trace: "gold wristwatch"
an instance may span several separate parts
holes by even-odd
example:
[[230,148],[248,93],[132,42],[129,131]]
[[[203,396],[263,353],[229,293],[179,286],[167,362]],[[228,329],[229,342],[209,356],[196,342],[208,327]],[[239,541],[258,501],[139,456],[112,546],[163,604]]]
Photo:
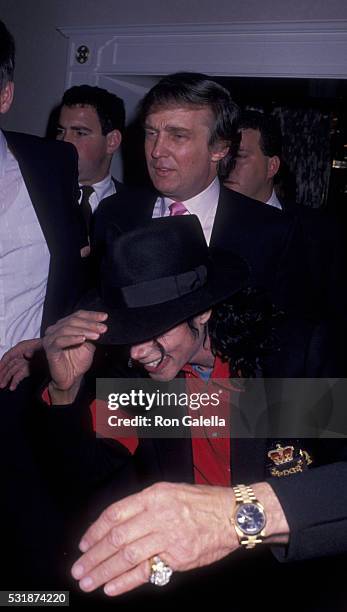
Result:
[[254,548],[257,544],[262,543],[265,536],[266,518],[264,507],[257,499],[251,487],[241,484],[232,487],[236,498],[236,505],[233,516],[231,520],[234,526],[241,546],[249,549]]

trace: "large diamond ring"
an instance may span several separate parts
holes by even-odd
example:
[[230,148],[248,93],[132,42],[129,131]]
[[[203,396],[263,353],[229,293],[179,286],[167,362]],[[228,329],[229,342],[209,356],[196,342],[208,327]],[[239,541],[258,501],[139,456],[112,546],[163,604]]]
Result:
[[170,566],[164,563],[159,556],[155,556],[149,559],[151,572],[150,574],[149,581],[153,584],[157,586],[164,586],[168,584],[172,575],[173,571]]

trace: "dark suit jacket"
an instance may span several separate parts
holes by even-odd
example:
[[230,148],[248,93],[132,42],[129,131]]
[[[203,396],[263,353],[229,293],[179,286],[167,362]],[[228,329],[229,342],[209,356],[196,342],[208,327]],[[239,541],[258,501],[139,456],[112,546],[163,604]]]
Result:
[[83,226],[78,208],[78,182],[77,155],[75,149],[67,143],[46,140],[34,136],[12,132],[4,132],[8,145],[17,160],[38,219],[50,252],[50,266],[41,328],[42,334],[47,327],[72,309],[85,287],[85,272],[80,250],[83,245]]
[[312,209],[306,206],[301,206],[289,201],[280,201],[284,211],[289,212],[298,219],[298,228],[301,232],[308,254],[309,275],[312,280],[311,284],[312,300],[319,308],[320,313],[324,316],[346,318],[347,308],[347,234],[346,221],[343,217],[324,209]]
[[[270,293],[273,301],[279,306],[286,309],[293,309],[301,312],[310,310],[310,297],[307,259],[297,220],[291,216],[274,209],[221,186],[221,191],[210,243],[210,247],[233,251],[241,256],[248,262],[251,272],[250,284],[265,288]],[[104,199],[95,214],[92,244],[96,257],[100,258],[107,229],[110,224],[116,224],[121,231],[128,231],[151,220],[157,194],[150,191],[125,188],[120,194]]]
[[115,177],[112,177],[112,182],[113,180],[117,193],[118,193],[122,190],[124,186],[122,182],[118,181]]

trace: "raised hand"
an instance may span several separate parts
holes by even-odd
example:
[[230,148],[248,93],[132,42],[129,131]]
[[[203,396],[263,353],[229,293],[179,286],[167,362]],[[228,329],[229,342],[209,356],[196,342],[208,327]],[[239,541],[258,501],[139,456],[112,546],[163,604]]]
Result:
[[80,310],[62,319],[54,325],[47,328],[43,343],[46,353],[52,380],[52,389],[61,392],[74,390],[77,392],[81,379],[91,366],[95,350],[95,346],[92,341],[96,340],[107,330],[107,326],[101,322],[107,319],[107,313]]

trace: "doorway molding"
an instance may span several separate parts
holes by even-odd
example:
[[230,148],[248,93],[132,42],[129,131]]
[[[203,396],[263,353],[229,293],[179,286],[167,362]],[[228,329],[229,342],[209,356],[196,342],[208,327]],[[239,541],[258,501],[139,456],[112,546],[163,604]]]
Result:
[[347,79],[347,20],[315,21],[242,22],[227,24],[133,25],[121,26],[59,27],[58,29],[69,41],[66,75],[66,87],[81,83],[97,84],[100,76],[135,75],[161,75],[183,70],[195,71],[220,76],[322,78]]

